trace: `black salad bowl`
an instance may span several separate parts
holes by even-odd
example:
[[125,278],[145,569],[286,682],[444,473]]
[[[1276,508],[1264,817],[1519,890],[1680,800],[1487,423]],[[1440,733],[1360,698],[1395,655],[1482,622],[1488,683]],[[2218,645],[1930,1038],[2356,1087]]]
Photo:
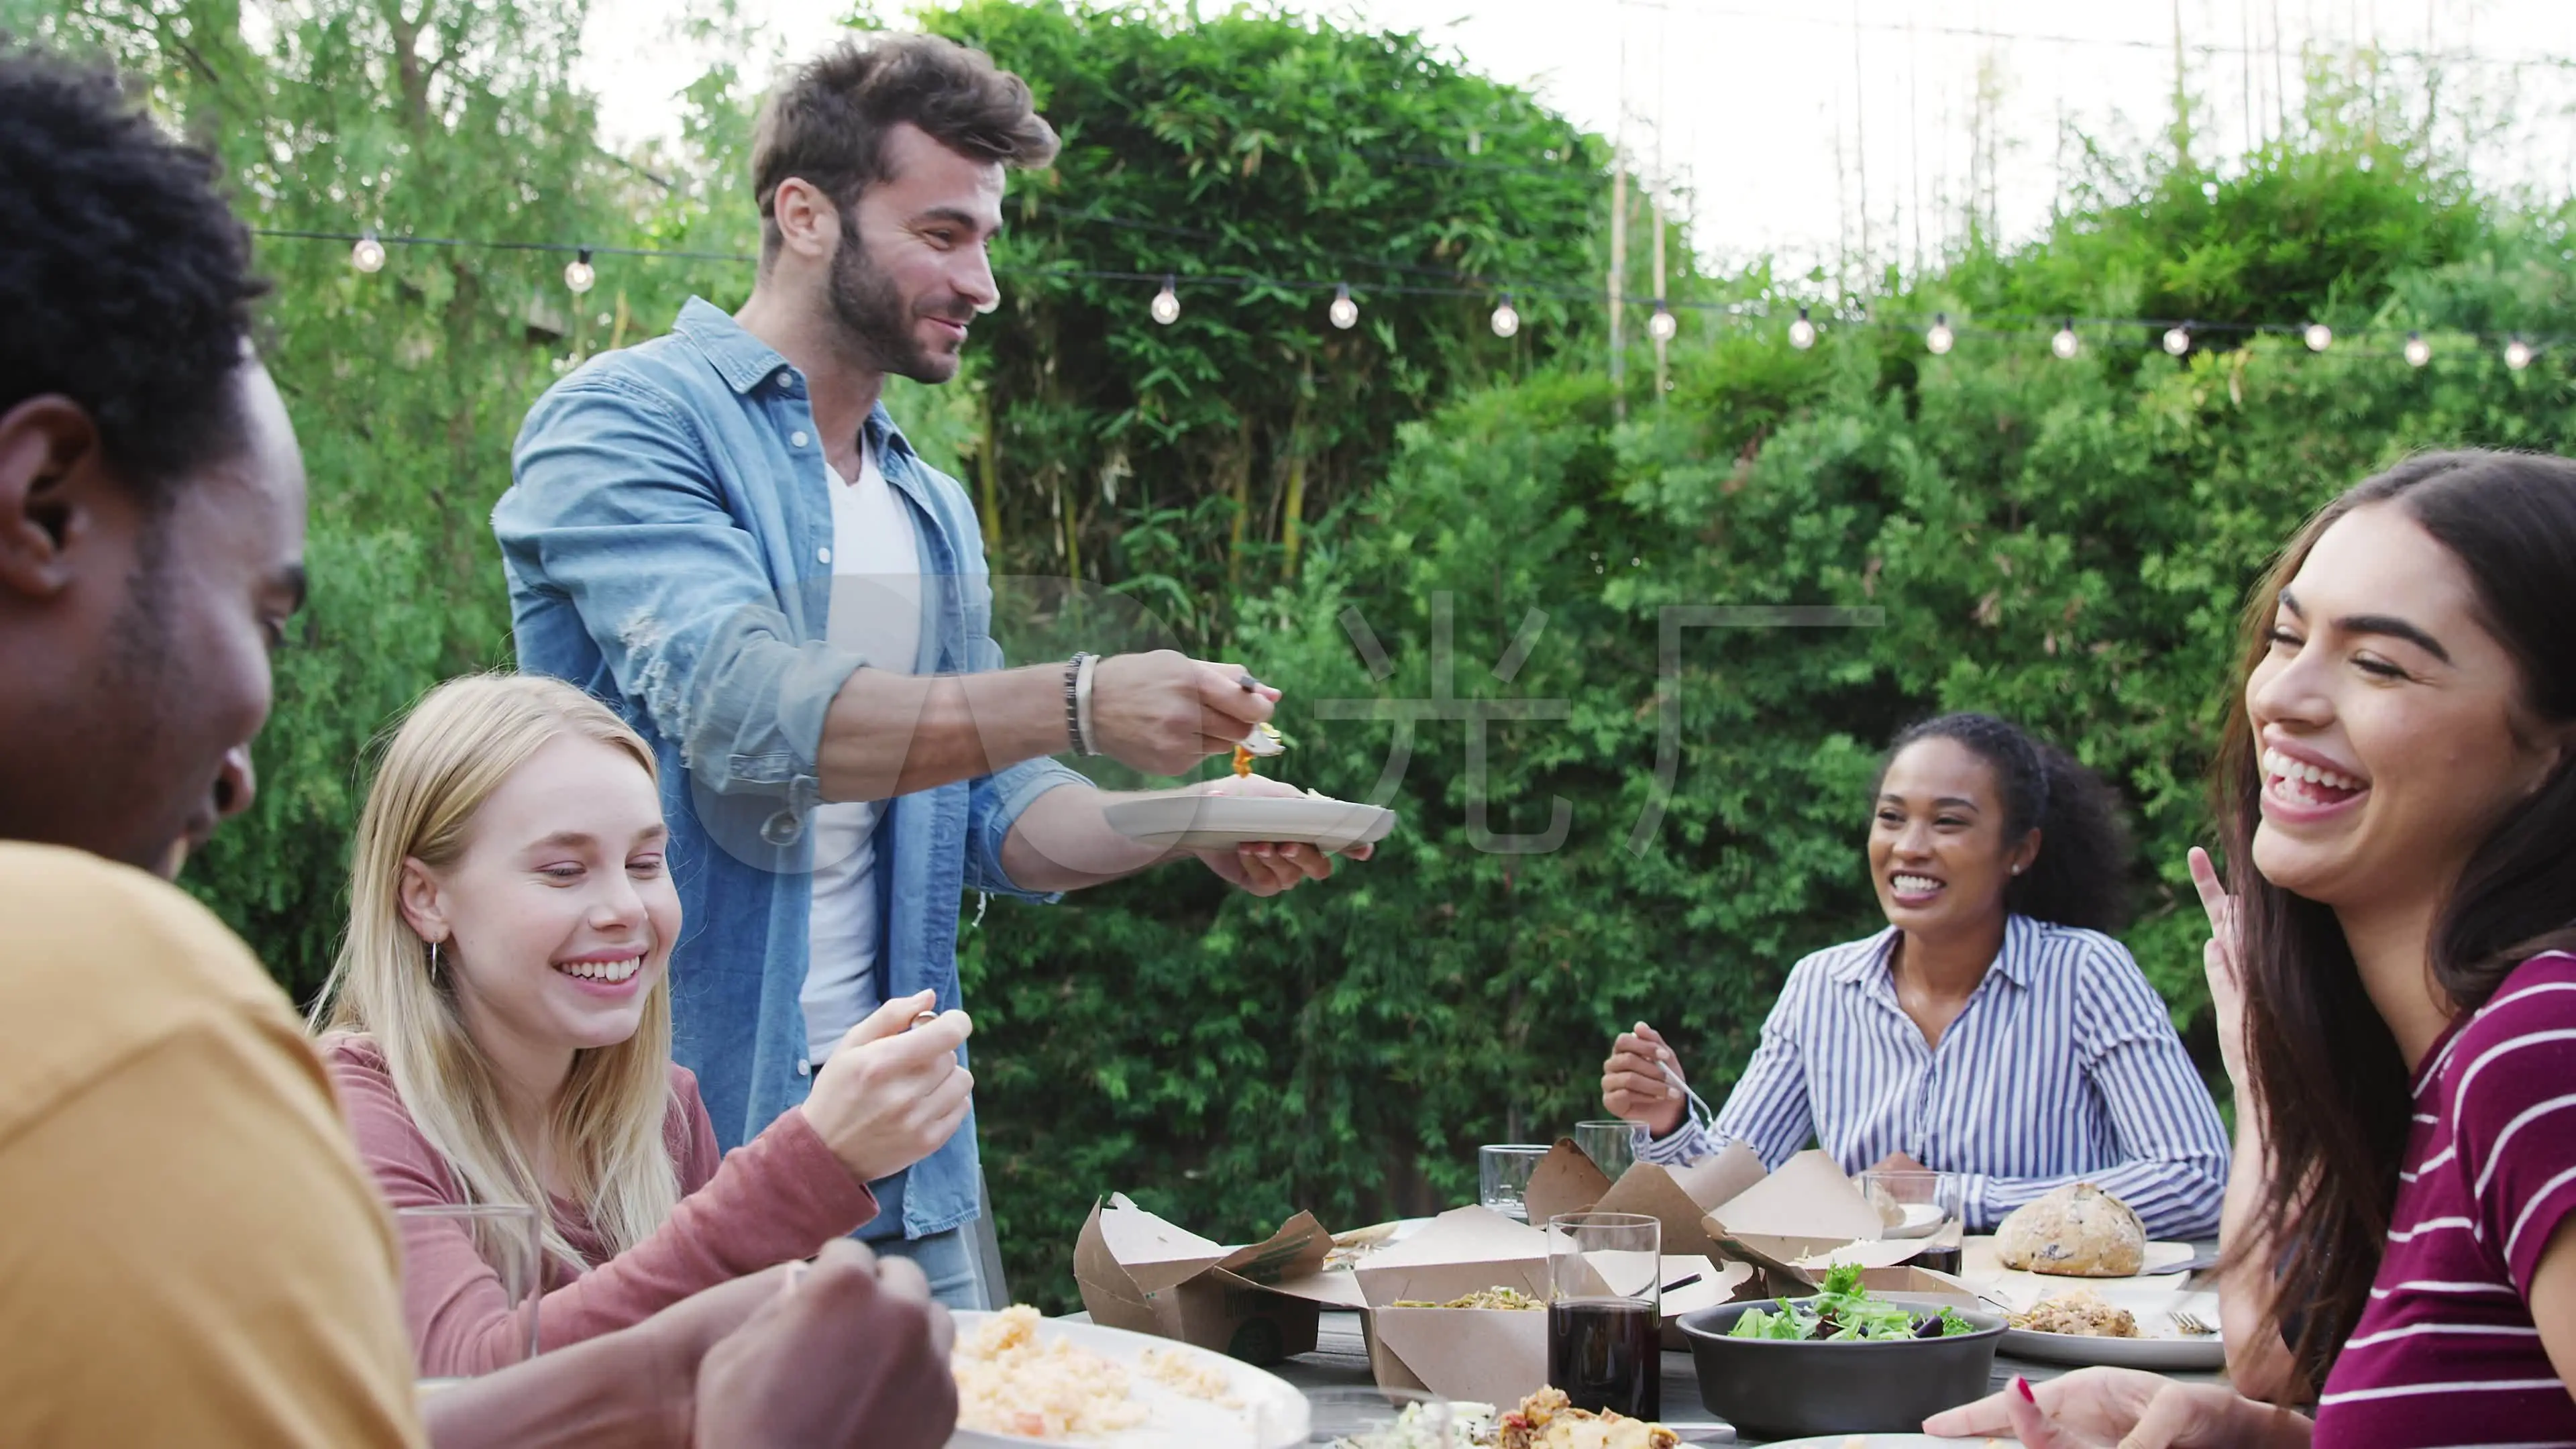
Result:
[[[1946,1337],[1889,1341],[1793,1341],[1728,1337],[1737,1319],[1752,1309],[1776,1309],[1776,1299],[1730,1303],[1686,1315],[1679,1322],[1692,1354],[1704,1405],[1748,1436],[1769,1439],[1831,1434],[1916,1433],[1928,1416],[1987,1395],[2004,1321],[1992,1313],[1959,1310],[1977,1332]],[[1939,1311],[1896,1295],[1888,1300],[1916,1313],[1918,1321]]]

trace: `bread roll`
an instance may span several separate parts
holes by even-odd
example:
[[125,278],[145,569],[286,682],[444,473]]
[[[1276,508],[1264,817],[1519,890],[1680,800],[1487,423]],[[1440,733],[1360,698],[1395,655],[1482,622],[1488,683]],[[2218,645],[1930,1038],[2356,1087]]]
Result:
[[2086,1277],[2125,1277],[2139,1273],[2144,1265],[2146,1235],[2141,1220],[2126,1204],[2091,1183],[2078,1183],[2055,1190],[2011,1213],[1996,1230],[1996,1249],[2004,1267],[2052,1275]]

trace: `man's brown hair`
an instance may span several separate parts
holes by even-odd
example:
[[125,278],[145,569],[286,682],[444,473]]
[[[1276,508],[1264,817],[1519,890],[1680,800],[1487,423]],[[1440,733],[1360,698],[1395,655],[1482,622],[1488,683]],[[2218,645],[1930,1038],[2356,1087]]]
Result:
[[937,36],[886,33],[864,43],[846,42],[798,69],[763,107],[756,130],[752,161],[756,200],[763,223],[764,262],[780,242],[773,213],[776,189],[786,178],[801,178],[822,190],[846,212],[867,184],[890,179],[883,160],[883,138],[894,126],[909,122],[951,150],[977,160],[1020,166],[1044,166],[1057,154],[1058,138],[1047,122],[1035,114],[1030,89],[1017,75],[999,70],[985,53]]

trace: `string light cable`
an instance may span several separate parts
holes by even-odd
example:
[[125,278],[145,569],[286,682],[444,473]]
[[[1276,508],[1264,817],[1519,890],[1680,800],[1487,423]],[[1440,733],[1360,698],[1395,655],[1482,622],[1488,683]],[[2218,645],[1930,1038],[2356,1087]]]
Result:
[[[2115,317],[1992,316],[1975,328],[1953,321],[1945,310],[1929,317],[1858,314],[1826,318],[1833,327],[1916,332],[1931,353],[1950,354],[1966,336],[2012,337],[2044,332],[2049,352],[2070,360],[2088,346],[2126,339],[2136,346],[2159,334],[2165,351],[2180,358],[2202,347],[2205,335],[2297,337],[2311,353],[2400,358],[2412,368],[2428,366],[2436,351],[2420,331],[2409,330],[2400,348],[2378,349],[2347,341],[2324,322],[2262,323]],[[390,248],[406,247],[570,255],[563,284],[578,296],[598,282],[597,259],[630,258],[746,264],[758,261],[752,253],[563,242],[483,240],[384,234],[372,228],[354,232],[253,227],[255,237],[348,245],[352,270],[371,277],[385,269]],[[1148,309],[1155,321],[1169,326],[1181,316],[1183,288],[1332,294],[1327,318],[1339,329],[1355,327],[1360,305],[1349,282],[1251,273],[1196,273],[1034,266],[998,268],[996,274],[1022,281],[1099,281],[1158,286]],[[1390,281],[1367,288],[1380,295],[1494,299],[1489,322],[1496,337],[1513,338],[1526,324],[1514,298],[1533,294],[1593,300],[1601,295],[1591,288],[1522,280],[1503,282],[1384,260],[1360,265],[1443,276],[1447,281]],[[1623,294],[1620,305],[1649,311],[1648,334],[1662,340],[1678,335],[1678,312],[1690,311],[1758,324],[1786,314],[1785,340],[1796,350],[1812,349],[1824,331],[1807,303],[1681,299]],[[2515,331],[2454,334],[2497,349],[2508,367],[2518,372],[2572,338]]]

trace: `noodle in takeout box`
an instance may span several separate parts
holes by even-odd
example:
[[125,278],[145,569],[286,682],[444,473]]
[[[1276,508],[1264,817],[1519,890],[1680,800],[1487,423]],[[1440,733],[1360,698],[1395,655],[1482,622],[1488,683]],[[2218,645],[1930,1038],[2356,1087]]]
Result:
[[[1478,1206],[1443,1213],[1409,1238],[1368,1255],[1350,1272],[1324,1275],[1350,1280],[1358,1291],[1373,1376],[1381,1388],[1429,1390],[1450,1399],[1511,1405],[1546,1383],[1546,1299],[1548,1279],[1545,1233]],[[1701,1255],[1667,1255],[1660,1262],[1664,1283],[1678,1285],[1663,1294],[1663,1312],[1670,1318],[1726,1301],[1733,1281],[1751,1270],[1713,1263]],[[1517,1301],[1527,1306],[1456,1306],[1467,1299],[1497,1304]]]

